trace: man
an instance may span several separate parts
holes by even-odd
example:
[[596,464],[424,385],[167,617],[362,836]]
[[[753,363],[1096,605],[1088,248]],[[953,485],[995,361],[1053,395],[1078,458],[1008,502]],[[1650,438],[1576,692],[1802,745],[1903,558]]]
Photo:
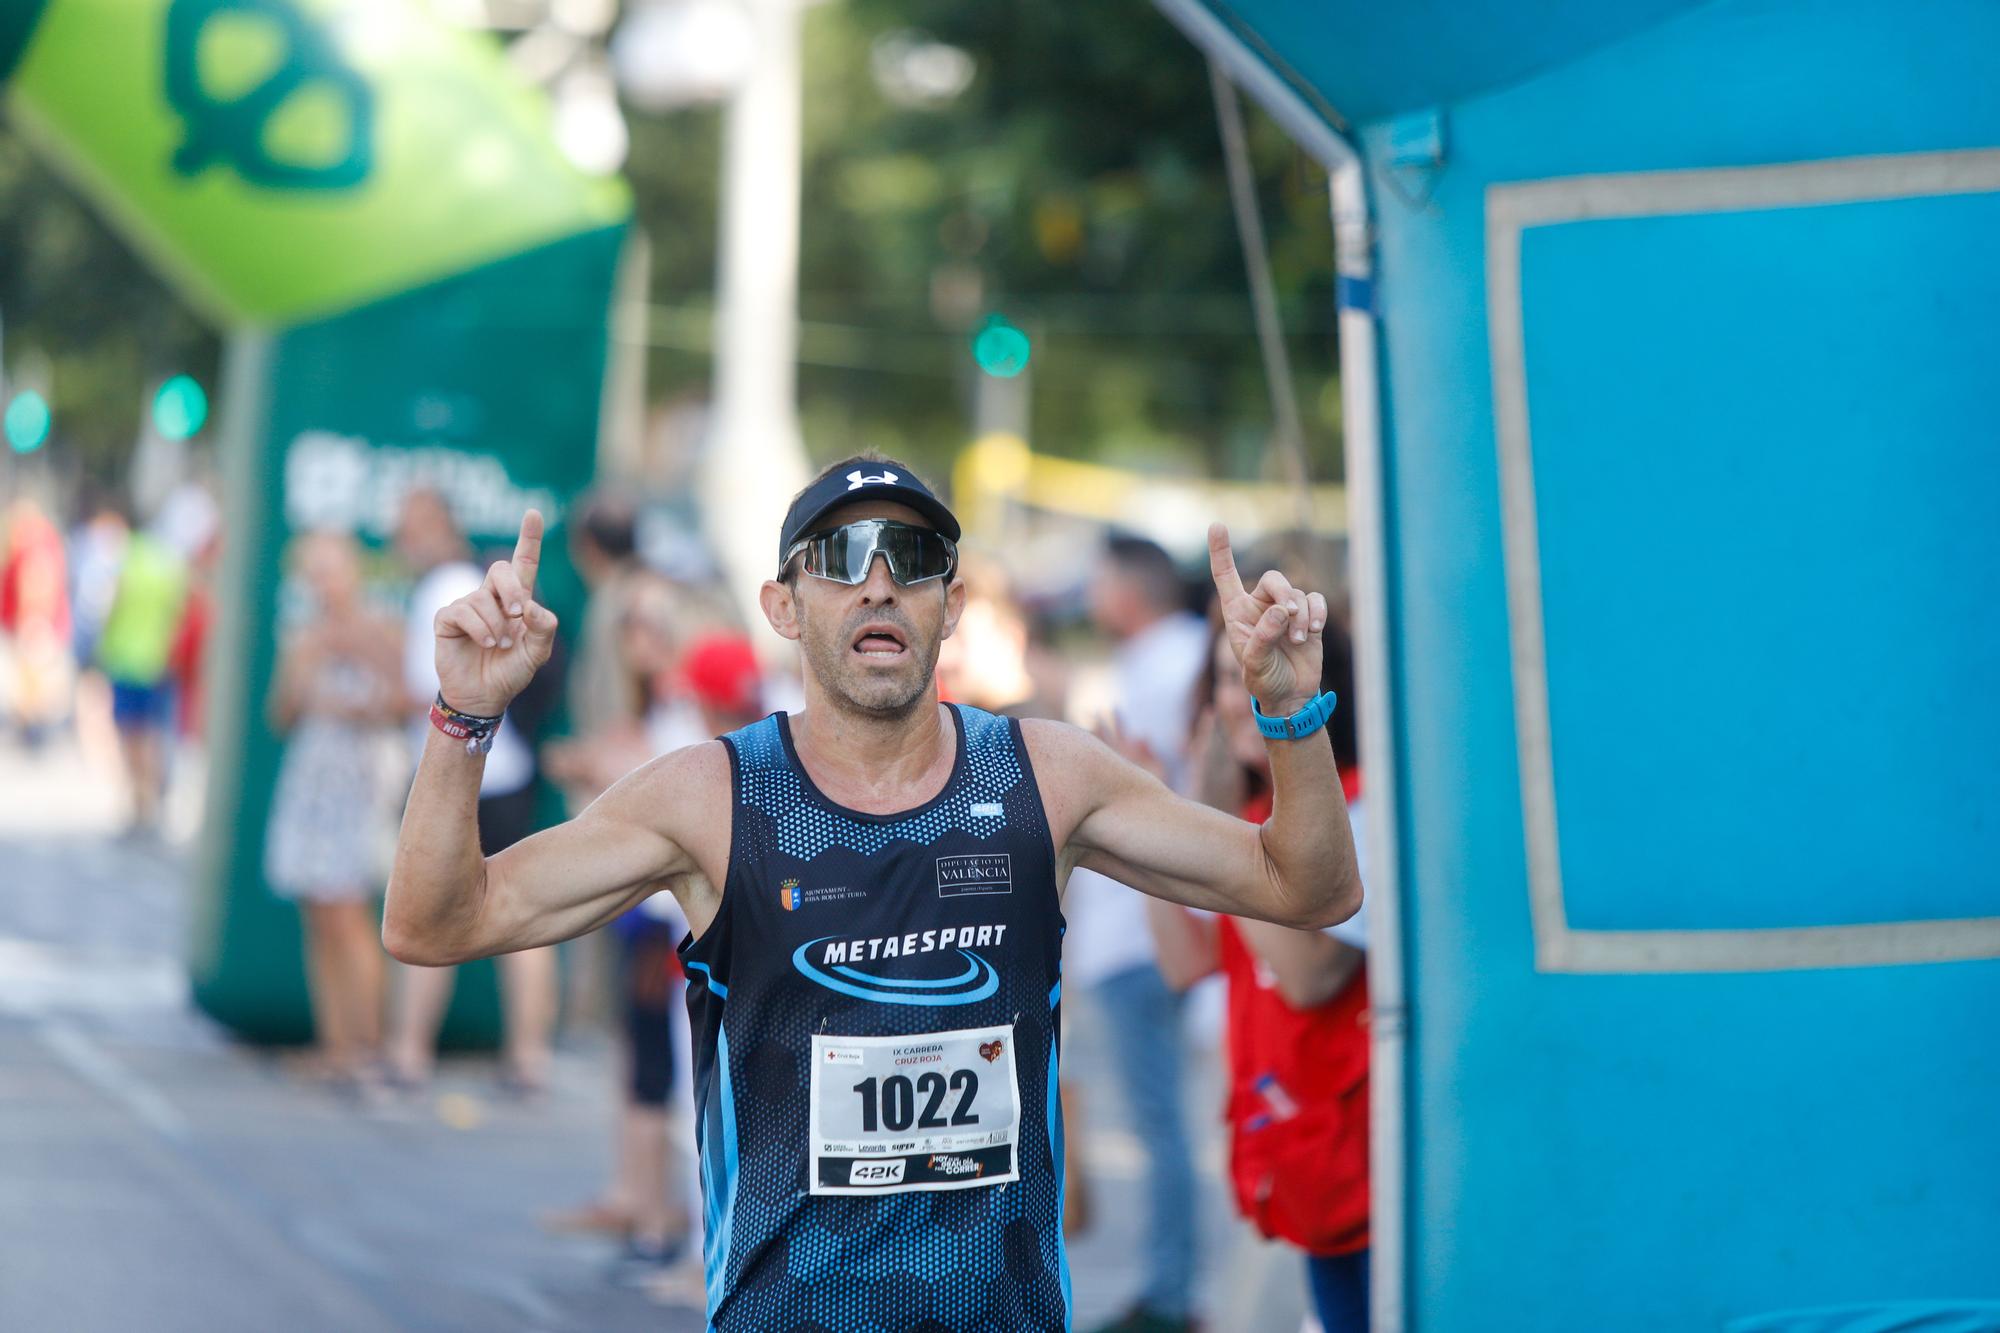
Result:
[[[1073,991],[1082,990],[1109,1039],[1104,1044],[1136,1138],[1147,1158],[1144,1187],[1147,1204],[1143,1275],[1133,1306],[1098,1333],[1184,1333],[1189,1327],[1199,1217],[1196,1175],[1185,1124],[1180,996],[1161,979],[1142,897],[1132,889],[1086,868],[1072,874],[1065,892],[1065,973]],[[1149,539],[1117,533],[1108,540],[1089,587],[1091,619],[1116,645],[1113,658],[1115,720],[1121,740],[1150,754],[1178,790],[1196,688],[1211,640],[1207,623],[1188,609],[1187,590],[1169,553]],[[1079,1113],[1072,1073],[1069,1112]]]
[[591,496],[575,510],[570,527],[572,560],[588,591],[567,686],[570,729],[575,737],[591,740],[635,719],[643,709],[643,701],[633,688],[621,652],[622,628],[635,586],[648,576],[636,554],[636,514],[627,499],[607,491]]
[[[481,576],[468,543],[442,494],[421,486],[404,495],[394,539],[396,550],[417,578],[409,603],[404,642],[404,685],[418,712],[413,724],[419,751],[431,729],[421,718],[438,689],[434,621],[440,610],[480,588]],[[545,651],[531,680],[509,695],[510,726],[498,735],[481,768],[477,808],[478,844],[496,853],[532,833],[535,823],[537,762],[535,743],[558,692],[557,669],[541,670],[549,654]],[[547,1081],[557,1006],[557,964],[553,949],[514,951],[499,964],[505,1031],[502,1086],[522,1096],[538,1095]],[[393,1078],[405,1088],[422,1089],[433,1075],[437,1041],[455,986],[455,971],[448,968],[406,970],[387,1052]]]
[[679,898],[693,931],[684,946],[695,1048],[710,1326],[718,1330],[1068,1328],[1072,1310],[1062,1236],[1061,1123],[1056,1101],[1061,885],[1076,864],[1185,905],[1317,928],[1353,914],[1361,896],[1330,749],[1310,741],[1329,708],[1314,696],[1326,602],[1272,572],[1246,591],[1219,525],[1210,531],[1212,567],[1250,691],[1289,739],[1272,743],[1275,813],[1261,828],[1182,799],[1086,733],[1052,722],[1016,722],[937,701],[933,666],[967,596],[956,572],[957,520],[900,462],[859,457],[833,466],[794,499],[781,530],[778,575],[760,590],[766,620],[803,650],[807,707],[651,761],[569,822],[482,859],[473,823],[482,747],[554,638],[555,618],[531,599],[543,524],[529,511],[514,556],[435,619],[441,703],[406,813],[384,919],[385,945],[400,959],[434,966],[549,943],[591,930],[662,886]]
[[96,644],[96,662],[111,686],[113,711],[132,801],[128,837],[157,836],[161,831],[172,723],[171,650],[188,591],[188,569],[184,550],[174,542],[175,533],[157,517],[145,530],[134,532],[124,546],[113,601]]

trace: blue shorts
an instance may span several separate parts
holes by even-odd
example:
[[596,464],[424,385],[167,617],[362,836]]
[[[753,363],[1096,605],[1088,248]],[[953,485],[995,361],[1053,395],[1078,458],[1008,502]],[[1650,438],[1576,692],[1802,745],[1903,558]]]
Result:
[[122,730],[167,729],[171,723],[174,694],[171,683],[165,679],[152,684],[139,684],[112,680],[112,715],[117,726]]

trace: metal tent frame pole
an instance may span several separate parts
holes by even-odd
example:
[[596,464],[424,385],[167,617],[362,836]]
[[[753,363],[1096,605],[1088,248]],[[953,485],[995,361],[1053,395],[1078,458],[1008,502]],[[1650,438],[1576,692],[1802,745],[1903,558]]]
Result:
[[1365,168],[1359,154],[1344,133],[1200,0],[1154,0],[1155,6],[1245,94],[1251,97],[1329,172],[1338,279],[1340,357],[1357,679],[1360,700],[1359,733],[1369,793],[1366,810],[1371,859],[1367,898],[1372,1029],[1372,1324],[1377,1333],[1401,1333],[1406,1325],[1406,1162],[1405,1115],[1407,1006],[1401,914],[1398,800],[1393,722],[1385,474],[1381,420],[1373,252]]

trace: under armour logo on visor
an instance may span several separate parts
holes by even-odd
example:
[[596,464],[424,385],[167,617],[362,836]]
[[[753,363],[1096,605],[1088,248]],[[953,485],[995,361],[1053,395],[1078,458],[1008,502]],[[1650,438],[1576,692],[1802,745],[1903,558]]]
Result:
[[890,471],[871,476],[857,470],[847,473],[850,492],[867,484],[896,484],[899,480],[898,475]]

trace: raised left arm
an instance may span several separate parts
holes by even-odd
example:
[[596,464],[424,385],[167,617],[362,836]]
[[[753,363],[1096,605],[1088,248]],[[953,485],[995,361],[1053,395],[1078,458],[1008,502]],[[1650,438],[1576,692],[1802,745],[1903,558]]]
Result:
[[1180,904],[1297,927],[1317,928],[1347,920],[1360,906],[1361,893],[1342,792],[1325,737],[1271,743],[1276,801],[1271,819],[1260,826],[1181,797],[1093,736],[1059,722],[1025,721],[1021,724],[1048,806],[1065,880],[1069,869],[1080,864],[1156,897]]
[[[1320,729],[1297,739],[1267,739],[1274,802],[1270,819],[1256,826],[1178,796],[1095,738],[1057,724],[1024,724],[1035,754],[1036,771],[1054,776],[1059,798],[1051,811],[1065,868],[1080,864],[1167,900],[1296,927],[1317,928],[1345,921],[1360,908],[1361,889],[1344,797],[1331,745]],[[1247,590],[1237,572],[1226,529],[1219,522],[1209,529],[1209,551],[1224,633],[1243,671],[1244,685],[1268,717],[1289,717],[1317,696],[1327,607],[1323,595],[1296,588],[1275,569]]]

